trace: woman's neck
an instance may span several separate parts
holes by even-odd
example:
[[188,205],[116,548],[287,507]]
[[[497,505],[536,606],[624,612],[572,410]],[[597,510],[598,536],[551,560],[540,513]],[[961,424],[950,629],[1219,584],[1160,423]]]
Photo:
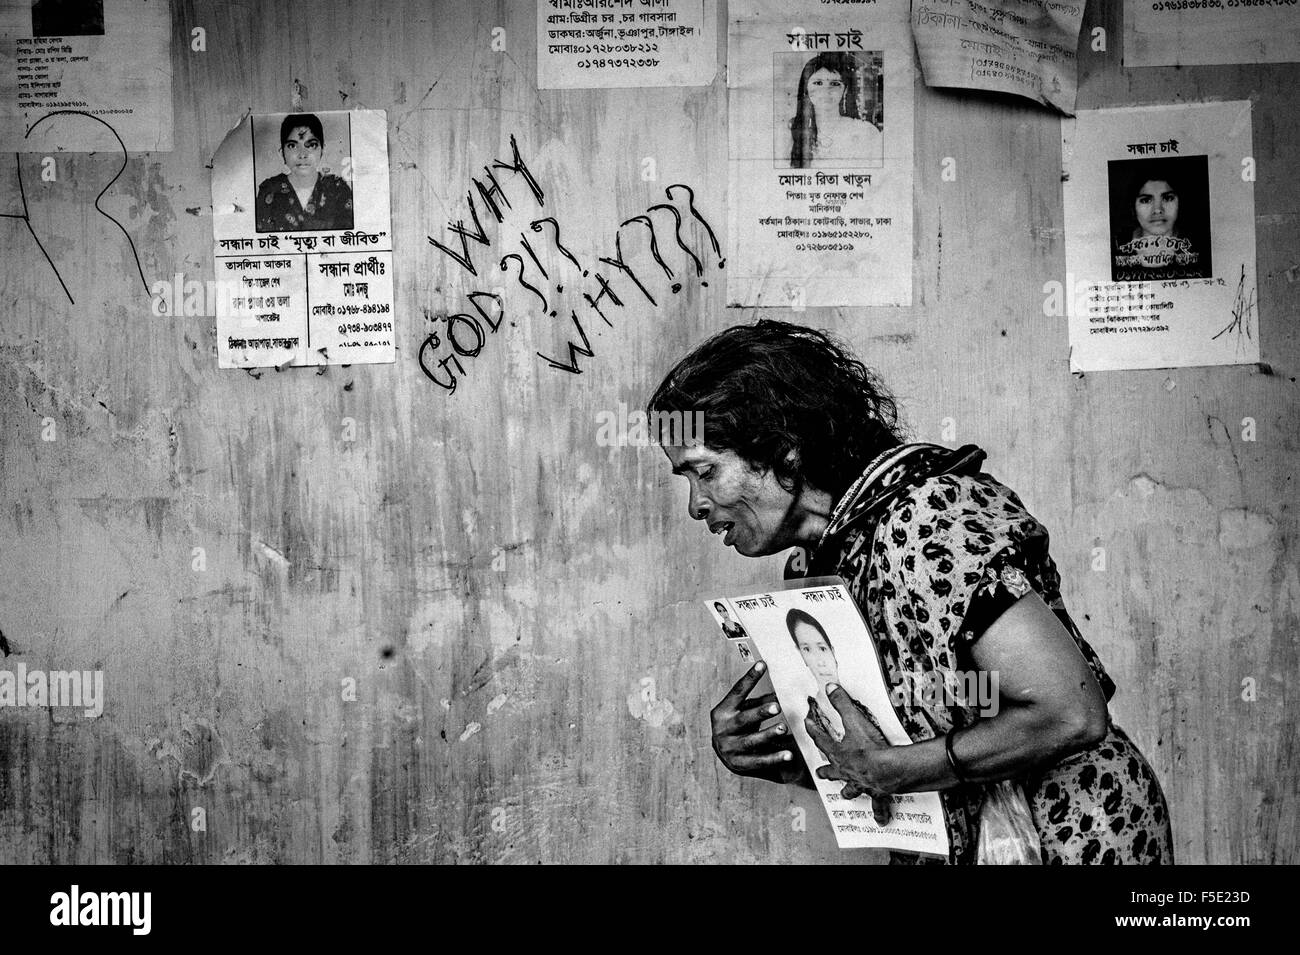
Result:
[[[816,531],[816,536],[804,543],[801,536],[801,545],[811,550],[818,546],[841,504],[851,495],[855,495],[862,483],[890,456],[904,447],[905,442],[893,442],[885,445],[877,454],[872,457],[859,475],[847,486],[834,493],[815,491],[821,497],[809,500],[804,506],[810,516],[805,525],[809,532]],[[825,503],[825,518],[822,520],[822,508]]]
[[797,546],[801,546],[810,549],[817,546],[828,527],[835,502],[834,496],[829,493],[813,487],[805,485],[796,502],[798,516],[798,525],[795,532]]
[[292,172],[288,173],[288,177],[291,184],[297,192],[310,194],[314,187],[319,177],[319,171],[313,171],[310,176],[304,178]]

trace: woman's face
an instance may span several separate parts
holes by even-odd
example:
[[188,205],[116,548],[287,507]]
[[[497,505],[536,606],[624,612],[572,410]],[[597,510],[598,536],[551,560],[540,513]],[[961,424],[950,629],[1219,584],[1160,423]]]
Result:
[[1155,236],[1167,236],[1173,232],[1179,213],[1179,201],[1178,196],[1169,183],[1163,180],[1149,180],[1139,190],[1135,202],[1135,212],[1140,227],[1144,235]]
[[806,665],[817,679],[820,687],[824,688],[828,682],[839,682],[837,663],[833,650],[828,646],[821,634],[815,627],[803,622],[797,622],[793,629],[793,636]]
[[756,469],[734,452],[713,450],[705,445],[665,445],[664,449],[676,474],[686,477],[689,483],[688,512],[693,519],[706,521],[710,531],[723,537],[723,543],[745,556],[753,557],[773,554],[795,545],[798,512],[795,496],[780,485],[773,471]]
[[308,127],[297,127],[289,133],[282,145],[282,156],[291,174],[304,178],[314,175],[322,153],[322,143]]
[[809,77],[807,84],[807,92],[817,116],[840,115],[840,107],[845,91],[845,84],[840,74],[833,70],[823,68],[816,71]]

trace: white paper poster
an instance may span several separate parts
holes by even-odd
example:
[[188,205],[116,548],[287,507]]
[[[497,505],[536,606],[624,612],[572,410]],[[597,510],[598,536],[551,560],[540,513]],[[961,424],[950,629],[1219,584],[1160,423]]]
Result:
[[382,110],[250,115],[225,137],[213,161],[213,196],[219,368],[392,362],[395,358],[392,255],[386,115]]
[[25,152],[98,151],[106,149],[106,124],[116,133],[127,152],[172,150],[173,125],[170,5],[153,0],[0,0],[0,150]]
[[845,783],[817,777],[816,769],[829,763],[803,727],[811,698],[816,700],[831,736],[843,738],[843,721],[826,695],[825,685],[835,682],[870,712],[880,730],[892,746],[912,744],[897,717],[875,646],[861,614],[842,582],[819,579],[804,587],[733,598],[715,598],[705,601],[710,612],[745,660],[750,659],[749,643],[764,662],[781,708],[780,720],[788,725],[820,795],[840,848],[879,848],[947,856],[949,844],[942,801],[938,792],[900,794],[889,797],[891,817],[885,827],[876,824],[870,797],[863,795],[847,801],[840,796]]
[[1067,278],[1063,296],[1068,310],[1072,371],[1085,371],[1253,363],[1260,360],[1256,290],[1251,106],[1242,102],[1085,111],[1063,125],[1064,203]]
[[924,77],[928,86],[978,89],[1020,95],[1073,115],[1077,91],[1077,45],[1086,0],[912,0],[912,24]]
[[537,0],[538,89],[565,89],[683,86],[711,84],[717,70],[717,0]]
[[730,213],[727,304],[782,307],[911,305],[912,287],[913,43],[909,29],[907,0],[867,5],[836,1],[793,3],[776,0],[738,0],[732,3],[728,45]]
[[1300,61],[1300,0],[1124,0],[1124,40],[1123,63],[1124,67],[1290,62]]

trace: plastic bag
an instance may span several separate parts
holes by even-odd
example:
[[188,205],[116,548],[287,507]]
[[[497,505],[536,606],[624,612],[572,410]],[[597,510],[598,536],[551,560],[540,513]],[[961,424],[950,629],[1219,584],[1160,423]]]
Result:
[[1030,807],[1020,784],[1013,780],[1004,780],[990,786],[980,816],[976,865],[1041,865],[1041,845]]

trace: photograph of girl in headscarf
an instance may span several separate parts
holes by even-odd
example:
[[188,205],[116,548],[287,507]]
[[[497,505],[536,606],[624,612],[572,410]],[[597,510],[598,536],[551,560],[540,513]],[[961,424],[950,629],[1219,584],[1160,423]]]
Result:
[[266,167],[281,163],[283,171],[261,180],[257,188],[255,220],[257,233],[347,230],[353,229],[353,195],[348,180],[332,172],[327,156],[342,167],[350,156],[350,122],[347,113],[326,114],[332,128],[328,138],[321,118],[314,113],[285,115],[279,126],[276,150],[273,154],[267,140],[275,134],[261,122],[254,127],[254,177],[259,178]]
[[1109,161],[1108,166],[1112,252],[1112,281],[1125,282],[1204,278],[1212,277],[1208,198],[1208,157],[1202,156]]
[[825,52],[809,57],[804,53],[777,53],[774,61],[776,130],[775,145],[777,166],[795,168],[850,168],[883,165],[883,59],[880,51],[864,52]]

